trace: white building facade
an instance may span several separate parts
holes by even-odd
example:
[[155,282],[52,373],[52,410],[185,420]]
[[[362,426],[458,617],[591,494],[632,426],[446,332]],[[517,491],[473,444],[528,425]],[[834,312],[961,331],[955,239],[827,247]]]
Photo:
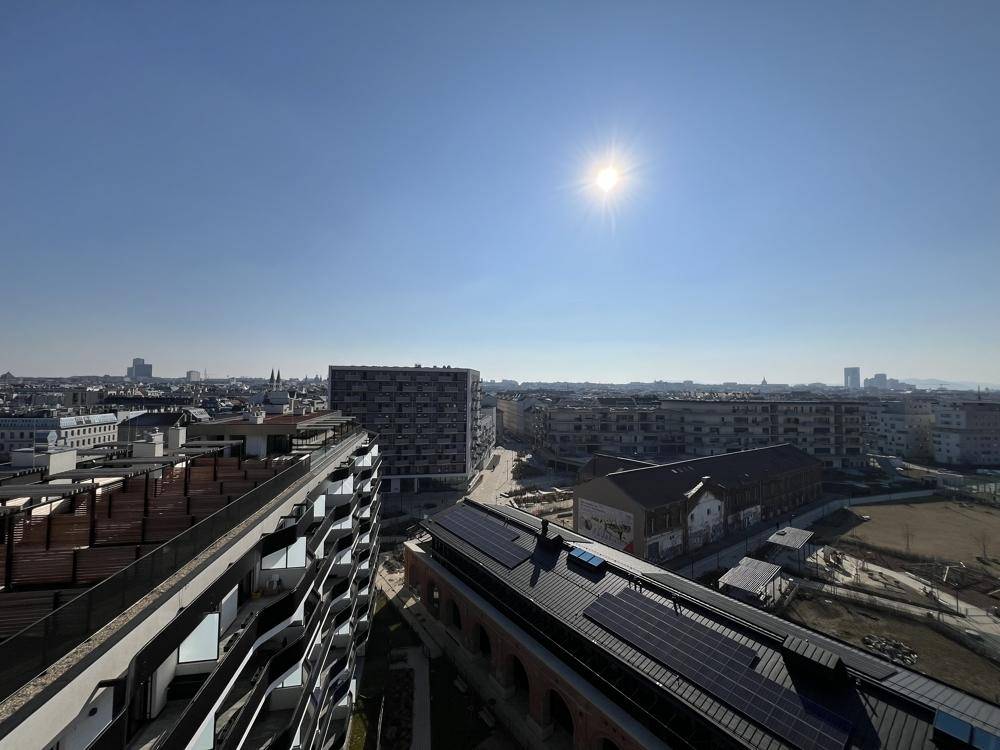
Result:
[[88,448],[104,443],[117,441],[117,429],[119,418],[113,413],[68,417],[0,417],[0,454],[5,455],[14,450],[32,447],[38,443],[74,448]]

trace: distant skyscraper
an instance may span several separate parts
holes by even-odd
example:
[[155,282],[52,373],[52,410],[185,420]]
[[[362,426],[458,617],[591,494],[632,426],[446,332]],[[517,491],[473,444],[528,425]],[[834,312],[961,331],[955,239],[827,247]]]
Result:
[[127,368],[126,377],[133,379],[152,378],[153,374],[153,367],[151,363],[146,363],[143,358],[134,358],[131,366]]
[[186,378],[188,382],[196,382],[201,381],[202,377],[200,372],[197,370],[189,370],[186,374]]
[[859,390],[861,387],[861,372],[859,367],[844,367],[844,388],[851,390]]

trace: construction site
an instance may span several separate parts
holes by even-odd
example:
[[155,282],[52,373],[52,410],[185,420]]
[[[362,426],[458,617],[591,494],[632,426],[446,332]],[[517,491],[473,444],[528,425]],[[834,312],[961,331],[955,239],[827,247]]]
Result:
[[781,560],[784,570],[797,573],[787,598],[775,605],[788,619],[841,639],[893,661],[994,701],[1000,699],[1000,546],[993,546],[1000,537],[1000,510],[983,503],[932,497],[917,501],[876,503],[842,508],[814,523],[809,529],[813,534],[800,557],[785,556]]

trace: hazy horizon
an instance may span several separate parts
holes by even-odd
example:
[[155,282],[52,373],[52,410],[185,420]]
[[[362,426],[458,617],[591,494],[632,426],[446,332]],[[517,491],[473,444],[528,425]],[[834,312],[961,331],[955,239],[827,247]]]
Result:
[[[563,3],[490,7],[480,4],[250,4],[7,4],[0,6],[0,97],[13,105],[0,121],[0,234],[5,312],[0,334],[0,370],[23,374],[123,372],[133,356],[144,356],[161,373],[325,372],[327,363],[452,364],[477,368],[486,377],[538,381],[841,382],[845,365],[895,376],[1000,383],[999,303],[994,272],[1000,250],[1000,97],[991,95],[1000,65],[1000,3],[761,4]],[[622,179],[606,204],[594,187],[595,169],[613,163]]]
[[[482,380],[512,380],[522,383],[588,383],[614,385],[627,385],[631,383],[649,383],[658,382],[681,383],[689,380],[697,384],[718,385],[729,382],[735,382],[741,385],[752,385],[760,383],[760,379],[740,379],[729,377],[717,379],[702,379],[686,376],[659,376],[642,379],[632,377],[616,380],[608,380],[580,377],[563,377],[541,378],[530,377],[516,378],[509,375],[495,375],[480,370]],[[1000,388],[1000,383],[987,381],[975,381],[967,378],[919,377],[901,377],[889,371],[888,376],[904,382],[917,382],[939,381],[967,385],[971,388],[980,387]],[[79,371],[60,373],[30,373],[0,366],[0,371],[11,370],[16,377],[49,377],[53,378],[79,376],[123,376],[125,372]],[[209,379],[238,378],[255,378],[266,379],[270,374],[270,367],[260,372],[246,371],[207,372]],[[819,379],[797,380],[768,377],[768,384],[786,384],[790,385],[820,383],[830,386],[842,385],[844,378],[823,380]],[[294,371],[281,368],[281,374],[284,379],[314,378],[318,374],[322,380],[327,378],[327,366],[306,375],[299,371]],[[178,372],[164,371],[154,362],[154,378],[183,378],[191,367]],[[356,365],[411,366],[417,362],[338,362],[329,364]],[[468,367],[479,370],[474,364],[420,362],[421,366],[432,367],[448,364],[455,367]],[[866,372],[862,367],[862,379],[872,376],[876,371]]]

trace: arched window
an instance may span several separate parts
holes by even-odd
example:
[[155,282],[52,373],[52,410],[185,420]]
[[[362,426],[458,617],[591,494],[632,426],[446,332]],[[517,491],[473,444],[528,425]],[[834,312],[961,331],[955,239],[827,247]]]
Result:
[[512,684],[514,688],[514,697],[516,702],[522,703],[525,711],[527,711],[530,688],[529,680],[526,669],[520,659],[513,654],[508,657],[509,668]]
[[492,656],[492,645],[488,634],[484,627],[481,624],[477,626],[477,636],[479,652],[488,660],[490,660]]
[[548,694],[549,710],[549,716],[552,723],[554,733],[559,733],[572,737],[574,733],[573,718],[570,710],[563,698],[555,690],[550,690]]
[[440,613],[440,592],[435,582],[429,581],[427,585],[427,600],[426,605],[429,611],[436,617],[438,617]]

